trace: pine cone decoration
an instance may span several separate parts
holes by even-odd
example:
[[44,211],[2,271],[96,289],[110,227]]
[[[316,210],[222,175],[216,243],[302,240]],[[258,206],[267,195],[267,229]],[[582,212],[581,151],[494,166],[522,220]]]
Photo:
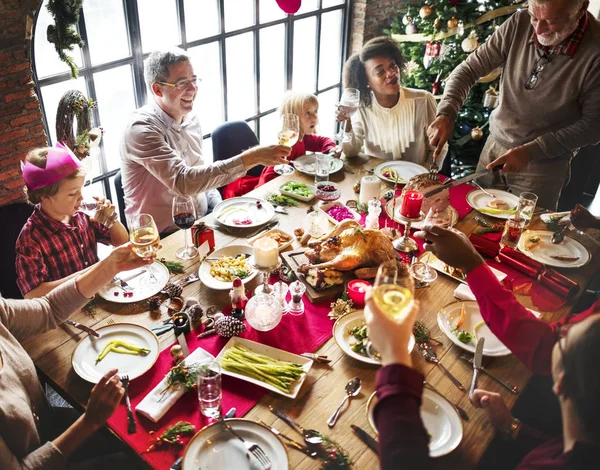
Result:
[[197,324],[200,322],[203,316],[204,312],[203,308],[199,304],[195,304],[195,305],[190,306],[186,311],[190,318],[192,322],[192,323]]
[[246,330],[246,327],[244,323],[233,317],[229,316],[227,317],[222,317],[215,321],[214,328],[219,335],[228,338],[238,335]]
[[180,284],[169,283],[164,287],[163,292],[165,293],[171,298],[176,297],[180,297],[182,293],[183,289]]
[[149,298],[147,302],[148,308],[153,311],[158,310],[162,302],[161,303],[161,298],[158,296],[154,296],[150,298]]

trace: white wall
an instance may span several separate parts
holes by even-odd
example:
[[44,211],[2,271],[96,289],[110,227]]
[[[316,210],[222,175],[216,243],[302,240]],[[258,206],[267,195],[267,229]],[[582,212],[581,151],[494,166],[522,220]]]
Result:
[[600,0],[590,0],[590,4],[588,10],[598,18],[600,18]]

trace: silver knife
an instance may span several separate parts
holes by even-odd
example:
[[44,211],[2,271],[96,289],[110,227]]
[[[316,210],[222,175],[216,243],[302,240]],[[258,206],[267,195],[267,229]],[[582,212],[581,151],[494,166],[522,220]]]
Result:
[[[472,174],[458,179],[448,184],[444,184],[440,186],[430,190],[422,191],[424,197],[430,197],[436,194],[445,190],[471,181],[484,175],[489,174],[489,170],[482,170]],[[501,167],[500,165],[493,168],[492,171],[493,173],[500,171]]]
[[260,420],[256,421],[266,427],[272,432],[279,437],[284,439],[289,446],[294,448],[302,452],[306,455],[314,459],[317,458],[318,454],[316,451],[312,450],[306,446],[301,444],[285,435],[273,427],[268,425]]
[[99,339],[100,335],[100,334],[93,329],[82,324],[81,323],[66,319],[65,323],[93,336]]
[[472,401],[474,391],[477,387],[478,377],[480,371],[482,367],[483,350],[484,348],[485,338],[480,338],[477,343],[475,355],[473,361],[473,376],[469,393],[469,397]]
[[379,446],[377,440],[361,428],[353,424],[352,423],[351,427],[356,436],[372,450],[378,455],[379,450]]
[[[514,394],[518,394],[519,392],[518,388],[501,379],[482,366],[479,370],[497,382],[508,390]],[[473,358],[466,354],[461,354],[460,358],[472,364],[473,362]]]
[[279,220],[276,220],[262,227],[261,227],[247,235],[246,238],[251,238],[259,235],[275,227],[279,224]]

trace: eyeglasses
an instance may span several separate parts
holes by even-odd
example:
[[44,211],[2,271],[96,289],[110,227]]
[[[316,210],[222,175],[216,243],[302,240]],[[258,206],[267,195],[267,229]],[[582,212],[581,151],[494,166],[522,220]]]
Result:
[[187,88],[190,84],[194,86],[194,87],[198,87],[198,83],[202,81],[201,80],[200,78],[194,77],[196,78],[188,79],[183,79],[179,80],[175,83],[173,83],[158,81],[156,83],[167,86],[173,87],[178,89],[179,90],[183,90]]
[[538,74],[541,73],[550,62],[550,57],[545,54],[539,58],[534,67],[529,78],[525,84],[525,88],[529,90],[533,89],[536,85],[538,81]]

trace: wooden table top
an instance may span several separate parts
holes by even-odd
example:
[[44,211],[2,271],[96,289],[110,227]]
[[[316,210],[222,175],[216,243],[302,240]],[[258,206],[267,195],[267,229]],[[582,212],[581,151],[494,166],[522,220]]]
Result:
[[[272,405],[287,413],[304,426],[322,431],[340,444],[350,455],[357,469],[378,469],[378,462],[373,453],[351,431],[350,424],[356,424],[374,435],[367,421],[366,406],[369,396],[374,392],[376,367],[358,362],[344,354],[332,338],[317,351],[333,360],[329,367],[315,363],[297,398],[293,401],[270,392],[246,415],[247,419],[260,419],[289,435],[294,434],[287,426],[268,411],[268,406]],[[71,355],[83,334],[65,325],[56,329],[30,339],[24,345],[41,373],[53,387],[79,409],[85,408],[92,386],[77,376],[71,365]],[[414,366],[451,401],[456,402],[468,412],[471,421],[463,423],[464,437],[458,448],[450,454],[438,459],[436,467],[463,470],[474,468],[495,434],[482,410],[477,410],[470,404],[467,393],[460,392],[438,368],[424,360],[417,351],[413,355]],[[428,288],[417,290],[415,294],[421,305],[420,319],[431,329],[433,335],[442,342],[442,346],[436,348],[440,360],[466,387],[470,384],[472,373],[471,366],[458,358],[462,352],[437,327],[437,314],[442,307],[454,301],[453,292],[458,283],[442,274]],[[163,318],[148,311],[145,301],[134,304],[115,304],[99,298],[97,312],[93,318],[79,310],[71,318],[92,327],[104,326],[109,322],[133,322],[149,327],[161,325]],[[515,357],[509,356],[497,358],[485,358],[485,366],[494,373],[522,390],[530,379],[530,373]],[[381,160],[358,157],[348,162],[355,174],[340,172],[332,176],[331,180],[340,183],[342,190],[342,201],[357,198],[351,188],[359,178],[359,169],[367,170],[377,165]],[[594,271],[593,262],[579,269],[563,271],[582,287],[574,298],[556,312],[542,313],[543,321],[555,321],[570,313]],[[344,384],[354,376],[362,377],[363,385],[360,395],[350,401],[333,430],[328,428],[326,421],[344,396]],[[184,288],[183,297],[196,296],[204,306],[215,304],[223,307],[228,304],[228,291],[213,291],[197,282]],[[302,224],[308,205],[302,202],[298,207],[289,208],[289,215],[278,215],[280,228],[290,233]],[[292,175],[282,176],[248,194],[260,197],[273,192],[285,181],[292,180],[312,183],[311,177],[295,171]],[[159,257],[175,260],[175,250],[183,245],[183,234],[177,233],[163,239]],[[479,387],[500,393],[511,408],[517,398],[484,375],[479,380]],[[298,451],[289,450],[290,469],[315,469],[315,462]],[[220,232],[215,232],[216,248],[235,243],[247,243],[246,237],[239,238]],[[473,211],[457,224],[457,228],[469,235],[476,227]],[[197,259],[184,262],[185,274],[171,276],[171,283],[198,269],[200,263]],[[176,341],[171,332],[160,336],[161,351]],[[516,296],[523,306],[534,309],[530,297]],[[579,238],[594,255],[597,247],[583,238]],[[258,277],[246,285],[246,289],[254,289],[258,282]],[[533,228],[544,225],[536,218],[532,223]],[[214,218],[209,214],[207,222],[214,222]],[[296,240],[291,248],[299,248]]]

